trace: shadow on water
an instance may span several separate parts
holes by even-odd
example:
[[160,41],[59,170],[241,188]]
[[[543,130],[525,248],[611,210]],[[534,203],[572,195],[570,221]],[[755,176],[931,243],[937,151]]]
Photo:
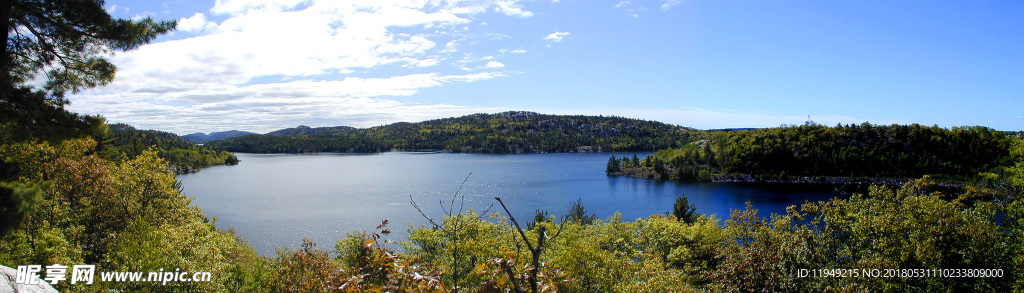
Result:
[[605,211],[619,210],[625,216],[642,217],[651,214],[652,208],[663,207],[663,211],[669,211],[678,196],[685,194],[700,214],[713,214],[720,219],[728,218],[731,210],[745,209],[748,201],[760,216],[768,216],[773,213],[780,214],[786,213],[786,208],[791,205],[800,205],[808,201],[828,200],[834,197],[847,197],[846,193],[841,192],[831,185],[756,184],[752,183],[706,183],[700,182],[686,183],[674,181],[657,180],[619,176],[607,176],[608,185],[613,194],[624,194],[632,197],[633,204],[620,198],[615,198],[608,204],[615,204],[601,209]]

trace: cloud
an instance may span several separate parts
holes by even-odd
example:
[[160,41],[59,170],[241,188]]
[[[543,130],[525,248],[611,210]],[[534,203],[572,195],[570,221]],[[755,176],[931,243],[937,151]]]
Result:
[[[332,125],[344,125],[349,115],[361,114],[360,124],[405,121],[426,115],[466,114],[487,110],[480,107],[417,103],[409,100],[397,101],[394,97],[411,97],[422,89],[499,78],[505,74],[493,71],[504,66],[499,61],[472,58],[469,52],[459,52],[480,42],[507,38],[498,32],[478,32],[481,13],[517,18],[533,16],[519,0],[359,0],[346,1],[312,0],[217,0],[208,13],[201,12],[179,19],[178,31],[187,33],[184,37],[146,45],[136,50],[117,54],[110,60],[118,66],[117,79],[108,86],[89,90],[72,97],[72,109],[85,113],[101,113],[110,120],[174,131],[214,131],[232,129],[264,130],[296,125],[299,121],[312,125],[318,121]],[[465,64],[450,66],[456,54],[469,56]],[[412,114],[412,109],[420,109],[429,114]]]
[[212,32],[217,29],[217,24],[211,21],[208,21],[203,13],[197,12],[193,16],[186,18],[182,18],[178,20],[177,31],[182,31],[196,33],[201,33]]
[[542,39],[554,42],[560,42],[565,38],[569,36],[571,34],[568,32],[555,32],[550,34]]
[[494,60],[490,61],[483,67],[488,68],[502,68],[506,66],[502,63],[497,61],[492,61]]
[[[413,74],[383,78],[364,78],[350,77],[342,80],[322,81],[307,80],[234,86],[163,93],[135,93],[130,95],[114,92],[99,92],[80,97],[70,108],[80,113],[101,113],[113,122],[126,122],[144,129],[159,129],[178,133],[205,132],[235,129],[264,132],[300,124],[326,126],[346,125],[360,127],[367,127],[402,121],[413,121],[483,112],[501,111],[501,108],[436,104],[416,104],[385,97],[412,96],[422,89],[443,86],[447,84],[475,82],[505,76],[501,73],[482,72],[462,75]],[[373,115],[372,119],[364,117],[358,121],[350,120],[349,115]]]
[[668,10],[675,6],[684,2],[684,0],[663,0],[662,6],[661,4],[660,7],[663,10]]
[[533,13],[529,11],[524,11],[520,5],[514,0],[500,0],[495,2],[495,11],[503,13],[510,16],[524,17],[532,17]]
[[231,15],[238,14],[254,10],[274,10],[278,11],[292,8],[306,1],[304,0],[263,0],[257,1],[235,0],[217,0],[211,11],[220,14],[229,14]]

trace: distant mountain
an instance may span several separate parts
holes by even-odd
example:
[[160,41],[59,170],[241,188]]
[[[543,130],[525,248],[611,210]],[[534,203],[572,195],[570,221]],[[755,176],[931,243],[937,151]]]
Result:
[[342,152],[379,152],[395,150],[432,150],[471,153],[511,153],[648,151],[681,146],[691,141],[691,135],[699,132],[692,129],[658,122],[618,117],[567,115],[549,115],[523,111],[512,111],[494,114],[477,114],[412,123],[404,122],[363,129],[344,126],[314,128],[303,126],[276,131],[263,135],[250,135],[209,142],[207,146],[217,149],[238,152],[271,153]]
[[218,140],[235,137],[253,134],[257,134],[252,132],[233,130],[229,130],[231,131],[215,132],[208,134],[203,133],[199,132],[190,134],[183,136],[191,142],[197,144],[204,144],[210,141]]

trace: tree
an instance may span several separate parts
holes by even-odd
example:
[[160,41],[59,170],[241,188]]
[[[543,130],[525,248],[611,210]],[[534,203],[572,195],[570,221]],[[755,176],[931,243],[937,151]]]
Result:
[[586,225],[590,225],[596,220],[596,216],[592,214],[588,215],[582,203],[582,199],[578,198],[571,206],[569,212],[565,217],[570,220],[576,222]]
[[536,209],[535,211],[535,215],[532,221],[528,222],[527,224],[527,228],[528,230],[532,230],[538,224],[544,222],[548,222],[549,220],[550,214],[545,210],[540,209]]
[[[0,51],[0,68],[4,69],[0,78],[0,125],[4,125],[6,131],[18,131],[21,140],[33,134],[46,133],[49,128],[87,129],[103,121],[97,117],[81,116],[62,109],[69,102],[64,97],[67,92],[76,93],[89,88],[105,85],[113,80],[116,67],[104,57],[112,52],[131,50],[148,43],[159,35],[174,30],[176,21],[155,21],[149,17],[139,20],[114,19],[103,9],[103,0],[11,0],[0,6],[0,27],[6,32],[2,37],[5,44]],[[39,73],[46,73],[46,83],[39,90],[28,83]]]
[[677,219],[682,221],[686,223],[693,223],[697,220],[698,216],[694,205],[688,202],[688,197],[684,194],[678,197],[674,204],[672,213]]
[[[116,67],[105,58],[109,53],[134,49],[171,30],[177,25],[175,21],[155,21],[148,17],[140,20],[113,19],[104,9],[102,0],[12,0],[0,5],[0,27],[5,32],[2,36],[5,45],[0,48],[0,111],[0,140],[7,142],[22,141],[34,138],[56,141],[74,137],[92,136],[98,140],[106,131],[105,120],[99,116],[83,116],[63,109],[69,102],[63,96],[68,92],[76,93],[85,89],[107,84],[113,80]],[[11,190],[0,186],[0,210],[10,215],[17,204],[9,195]],[[46,74],[46,82],[40,90],[28,83],[42,72]],[[0,168],[17,170],[17,166],[0,160]]]
[[621,171],[621,166],[618,159],[617,159],[614,155],[609,158],[606,169],[606,173],[611,174],[613,174]]

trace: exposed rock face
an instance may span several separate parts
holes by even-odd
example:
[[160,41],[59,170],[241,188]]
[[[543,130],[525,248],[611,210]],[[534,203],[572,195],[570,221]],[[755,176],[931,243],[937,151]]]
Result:
[[45,281],[37,279],[39,283],[34,285],[15,284],[17,273],[16,269],[4,266],[0,266],[0,293],[52,293],[59,293]]

